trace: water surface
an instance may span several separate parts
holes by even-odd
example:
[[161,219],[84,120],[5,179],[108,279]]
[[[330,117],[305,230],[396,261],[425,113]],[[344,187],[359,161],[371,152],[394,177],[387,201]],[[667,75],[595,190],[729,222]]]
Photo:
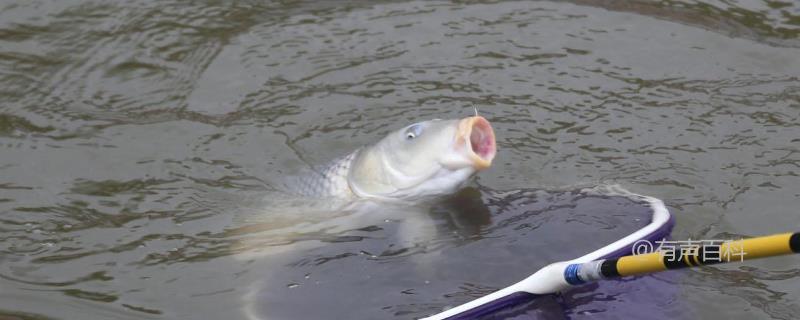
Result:
[[[261,283],[278,297],[291,297],[293,291],[340,293],[335,298],[365,308],[335,309],[341,317],[409,319],[456,305],[516,281],[537,267],[521,262],[554,256],[545,247],[520,240],[526,233],[559,236],[558,223],[516,210],[509,195],[526,190],[571,190],[583,185],[614,184],[663,199],[677,218],[675,238],[735,238],[800,229],[798,220],[800,151],[800,5],[786,1],[727,1],[415,2],[271,2],[72,1],[11,1],[0,5],[0,308],[2,317],[69,319],[239,319],[242,304],[252,297],[248,284]],[[312,214],[300,222],[290,214],[269,214],[285,178],[345,154],[413,121],[468,116],[474,105],[494,124],[499,152],[493,168],[481,174],[461,203],[485,209],[372,210],[372,215],[355,212]],[[676,304],[685,310],[681,317],[710,317],[791,319],[800,312],[800,271],[793,256],[682,272],[678,280],[656,277],[642,280],[667,283],[681,290],[676,302],[653,306],[653,314],[672,315]],[[295,318],[323,314],[327,307],[290,299],[277,317]],[[468,248],[508,248],[523,259],[518,263],[495,264],[483,251]],[[345,265],[364,275],[384,275],[380,280],[339,277]],[[591,316],[622,317],[627,310],[612,307],[587,313]],[[615,226],[608,221],[584,218],[581,222],[599,231]],[[372,301],[354,301],[356,290],[371,292]],[[597,302],[610,297],[590,291],[582,298]],[[421,269],[427,262],[447,266],[439,271]],[[307,289],[328,282],[326,290]]]

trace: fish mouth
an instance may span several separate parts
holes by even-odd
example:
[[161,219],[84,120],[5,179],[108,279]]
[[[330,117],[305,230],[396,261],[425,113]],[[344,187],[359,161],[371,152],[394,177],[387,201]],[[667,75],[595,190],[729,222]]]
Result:
[[496,145],[494,132],[488,120],[480,116],[475,116],[461,119],[458,125],[456,144],[457,147],[464,146],[468,157],[472,162],[473,167],[479,170],[484,169],[489,167],[496,153]]

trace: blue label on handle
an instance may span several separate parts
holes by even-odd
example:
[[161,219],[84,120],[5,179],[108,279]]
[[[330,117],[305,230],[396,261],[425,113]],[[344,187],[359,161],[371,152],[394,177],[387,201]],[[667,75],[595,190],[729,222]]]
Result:
[[565,281],[571,285],[579,285],[585,283],[578,275],[578,273],[580,269],[580,264],[571,264],[566,267],[564,274]]

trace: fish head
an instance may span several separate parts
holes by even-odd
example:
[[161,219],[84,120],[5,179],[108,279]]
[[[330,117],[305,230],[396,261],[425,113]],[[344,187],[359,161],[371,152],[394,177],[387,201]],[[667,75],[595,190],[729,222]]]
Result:
[[416,123],[391,133],[374,145],[361,149],[351,165],[348,177],[348,182],[353,192],[360,197],[407,200],[453,193],[462,187],[474,173],[490,167],[496,152],[495,135],[489,121],[479,115],[462,119],[448,120],[432,120]]

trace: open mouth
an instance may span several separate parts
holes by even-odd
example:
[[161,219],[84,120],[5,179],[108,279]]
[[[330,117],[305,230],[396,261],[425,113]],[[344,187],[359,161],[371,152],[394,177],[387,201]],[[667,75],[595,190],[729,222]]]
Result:
[[489,167],[496,153],[495,135],[489,121],[480,116],[475,116],[462,119],[459,124],[459,135],[466,145],[468,151],[468,155],[476,169],[484,169]]

